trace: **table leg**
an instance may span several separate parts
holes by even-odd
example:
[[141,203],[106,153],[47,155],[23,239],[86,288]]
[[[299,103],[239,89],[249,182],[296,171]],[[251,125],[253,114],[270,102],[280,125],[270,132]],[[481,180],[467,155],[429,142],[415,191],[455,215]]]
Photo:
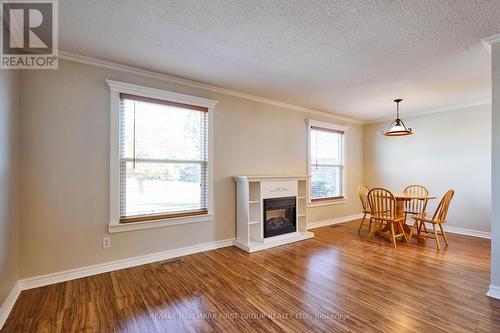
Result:
[[[404,205],[405,201],[401,200],[397,200],[396,203],[396,217],[399,218],[404,218],[405,216],[404,209]],[[404,220],[401,224],[401,226],[403,230],[402,231],[398,223],[397,228],[397,234],[404,233],[407,235],[409,235],[411,228],[406,224]]]
[[404,217],[404,201],[402,200],[396,200],[396,217],[399,218]]

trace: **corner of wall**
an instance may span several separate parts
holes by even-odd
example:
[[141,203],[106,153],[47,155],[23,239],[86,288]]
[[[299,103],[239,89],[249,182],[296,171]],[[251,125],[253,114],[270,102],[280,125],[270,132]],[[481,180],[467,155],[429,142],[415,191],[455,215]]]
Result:
[[20,275],[20,245],[19,190],[19,127],[20,93],[20,72],[15,70],[1,70],[0,75],[0,135],[3,135],[0,139],[0,177],[5,185],[0,190],[0,243],[2,243],[0,250],[0,329],[6,319],[19,293],[17,285]]

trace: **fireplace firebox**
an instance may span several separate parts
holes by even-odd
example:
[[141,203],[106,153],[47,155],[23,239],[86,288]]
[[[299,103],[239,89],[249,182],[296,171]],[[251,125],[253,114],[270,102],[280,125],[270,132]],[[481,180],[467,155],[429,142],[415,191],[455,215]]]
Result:
[[264,238],[266,238],[284,234],[294,232],[297,230],[296,223],[296,197],[282,197],[280,198],[264,199]]

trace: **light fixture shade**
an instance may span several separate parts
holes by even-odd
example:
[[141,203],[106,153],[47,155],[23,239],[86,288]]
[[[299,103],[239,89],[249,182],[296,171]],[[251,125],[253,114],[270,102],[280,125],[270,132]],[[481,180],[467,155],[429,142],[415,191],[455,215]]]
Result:
[[402,136],[409,135],[413,134],[412,129],[405,126],[401,119],[397,119],[391,124],[390,129],[383,133],[383,135],[388,136]]
[[411,128],[407,128],[403,121],[399,118],[399,103],[403,100],[401,99],[397,99],[393,101],[397,103],[397,116],[394,122],[392,122],[388,130],[381,133],[385,136],[404,136],[413,134],[412,130]]

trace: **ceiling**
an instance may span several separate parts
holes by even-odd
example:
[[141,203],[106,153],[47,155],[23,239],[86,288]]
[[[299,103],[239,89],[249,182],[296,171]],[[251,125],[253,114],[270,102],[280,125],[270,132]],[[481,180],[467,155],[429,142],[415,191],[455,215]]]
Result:
[[60,0],[60,50],[88,56],[189,79],[280,101],[330,112],[366,121],[388,117],[394,114],[393,98],[400,97],[404,99],[401,107],[403,115],[433,112],[437,110],[484,103],[491,97],[489,52],[481,45],[481,39],[500,32],[500,0],[417,0],[399,1],[387,0],[353,1],[309,0],[287,1],[229,0],[146,0],[94,1]]

